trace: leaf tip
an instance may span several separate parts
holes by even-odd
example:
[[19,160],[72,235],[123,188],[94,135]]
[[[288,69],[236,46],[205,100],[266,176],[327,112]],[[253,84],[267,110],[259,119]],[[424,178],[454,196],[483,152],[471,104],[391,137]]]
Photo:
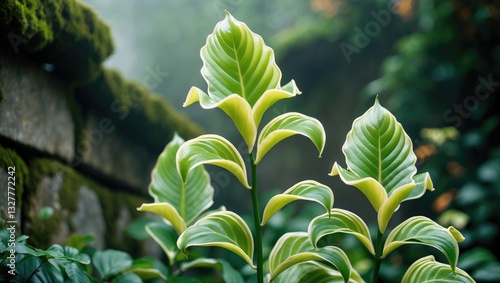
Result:
[[337,162],[335,162],[330,173],[327,175],[331,176],[335,176],[339,175],[339,168],[338,168],[339,166]]

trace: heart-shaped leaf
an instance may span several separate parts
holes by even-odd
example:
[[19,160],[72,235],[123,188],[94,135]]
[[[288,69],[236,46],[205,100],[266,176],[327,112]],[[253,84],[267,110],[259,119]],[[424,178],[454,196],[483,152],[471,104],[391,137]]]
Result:
[[175,133],[173,138],[167,145],[159,157],[151,175],[151,182],[149,186],[149,193],[154,199],[156,203],[168,203],[172,205],[187,225],[191,224],[199,215],[213,204],[213,198],[214,190],[210,183],[210,177],[206,170],[201,166],[192,169],[187,176],[190,182],[184,183],[176,170],[176,154],[178,150],[185,141]]
[[250,266],[254,267],[252,261],[254,249],[253,238],[249,228],[241,217],[233,212],[229,211],[222,211],[210,214],[204,217],[199,220],[180,235],[177,242],[177,247],[185,254],[187,254],[187,249],[192,246],[215,246],[227,249],[233,252],[245,260]]
[[403,186],[399,188],[394,190],[393,192],[380,208],[378,215],[378,223],[380,232],[384,233],[389,221],[394,213],[399,207],[401,202],[408,200],[415,199],[420,197],[424,194],[426,190],[434,190],[432,181],[428,173],[422,173],[414,176],[414,184],[410,183]]
[[443,227],[426,217],[422,216],[416,216],[410,218],[399,225],[391,231],[386,240],[383,250],[383,258],[395,249],[403,245],[410,244],[418,244],[430,246],[436,248],[445,255],[452,269],[455,270],[457,264],[459,251],[458,243],[464,240],[463,236],[455,228],[451,226],[447,229]]
[[394,190],[414,182],[413,177],[416,173],[416,157],[413,151],[411,140],[405,132],[402,126],[388,110],[382,107],[376,98],[375,104],[366,112],[355,120],[351,130],[348,134],[342,149],[345,156],[348,170],[343,170],[336,163],[330,175],[340,175],[342,180],[348,184],[356,186],[369,200],[374,208],[378,212],[383,203]]
[[180,234],[186,230],[187,226],[184,220],[180,215],[174,206],[169,203],[164,202],[162,203],[156,203],[142,204],[141,207],[137,208],[138,211],[149,212],[154,213],[161,216]]
[[273,215],[286,205],[297,200],[303,200],[316,202],[323,206],[326,210],[328,214],[333,207],[334,197],[332,192],[329,187],[313,180],[306,180],[308,181],[303,181],[296,184],[281,194],[276,195],[271,198],[264,209],[261,226],[264,226]]
[[295,112],[289,112],[279,116],[270,121],[262,130],[258,139],[258,145],[255,164],[259,163],[266,153],[278,143],[287,138],[294,135],[302,135],[310,139],[319,151],[319,155],[321,156],[326,140],[326,133],[321,123],[317,119]]
[[247,188],[251,188],[247,180],[246,168],[243,159],[235,147],[226,139],[220,136],[211,134],[206,134],[185,142],[178,150],[176,156],[177,169],[184,183],[187,183],[188,174],[197,167],[201,165],[208,164],[221,167],[233,173],[240,182]]
[[328,213],[315,217],[310,223],[308,229],[309,238],[313,246],[316,247],[319,240],[325,236],[337,233],[349,234],[355,236],[367,248],[370,253],[374,255],[375,251],[372,242],[369,230],[364,221],[359,216],[349,211],[335,208],[331,210],[330,216]]
[[271,281],[288,268],[294,265],[309,261],[316,261],[323,262],[336,269],[341,273],[344,282],[348,282],[351,272],[351,265],[347,256],[340,248],[334,247],[326,247],[318,249],[313,249],[309,241],[308,234],[304,232],[294,232],[283,235],[278,241],[271,252],[269,258],[269,268]]
[[160,222],[153,222],[146,225],[145,228],[146,232],[157,242],[164,251],[169,261],[169,264],[172,265],[175,263],[175,258],[178,252],[177,248],[176,243],[178,236],[177,232],[170,226]]
[[475,282],[473,278],[469,276],[466,272],[458,268],[453,268],[449,265],[441,263],[435,261],[434,257],[431,255],[420,259],[413,263],[408,269],[404,275],[401,282],[404,283],[411,283],[415,282],[424,283],[438,282],[455,283],[460,283]]

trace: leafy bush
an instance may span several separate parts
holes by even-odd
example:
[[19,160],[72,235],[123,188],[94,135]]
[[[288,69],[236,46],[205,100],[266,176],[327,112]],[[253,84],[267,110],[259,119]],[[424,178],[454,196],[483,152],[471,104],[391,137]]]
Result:
[[[326,142],[326,134],[319,120],[299,113],[290,112],[279,115],[260,128],[260,123],[266,110],[279,100],[295,97],[301,93],[293,81],[281,86],[281,72],[274,61],[273,50],[265,45],[261,37],[251,32],[247,26],[227,13],[225,19],[217,24],[201,51],[203,63],[202,74],[208,85],[207,93],[195,86],[189,91],[184,106],[199,102],[203,109],[219,108],[231,118],[246,144],[250,160],[245,160],[233,144],[221,135],[208,134],[186,141],[177,136],[167,145],[153,170],[149,191],[156,202],[142,205],[138,210],[155,213],[163,217],[166,221],[146,224],[146,230],[158,243],[166,253],[174,280],[193,267],[216,267],[220,269],[225,282],[244,282],[244,278],[227,261],[202,257],[179,264],[178,253],[188,255],[193,247],[217,247],[226,249],[237,255],[249,266],[256,270],[256,282],[270,281],[277,282],[365,282],[363,278],[352,265],[348,254],[338,246],[318,244],[322,238],[335,234],[348,234],[358,239],[370,254],[373,261],[372,282],[377,282],[381,263],[387,255],[401,246],[415,244],[433,247],[442,254],[447,263],[437,262],[433,256],[426,256],[414,262],[403,275],[402,282],[440,281],[455,282],[475,282],[468,274],[457,267],[459,248],[457,244],[465,238],[453,227],[445,228],[425,216],[411,217],[391,230],[387,229],[389,221],[402,202],[419,198],[428,190],[434,190],[429,173],[416,174],[416,159],[411,141],[396,118],[376,100],[374,105],[363,115],[355,120],[343,146],[347,169],[335,163],[329,175],[340,177],[343,182],[359,189],[370,202],[377,215],[377,232],[373,238],[367,224],[353,212],[333,207],[334,197],[330,187],[312,180],[305,180],[274,196],[269,200],[262,213],[259,204],[257,166],[269,151],[284,139],[299,134],[309,139],[321,154]],[[210,177],[203,165],[219,166],[232,173],[249,192],[252,200],[254,233],[240,215],[222,208],[208,211],[213,203],[213,189],[210,183]],[[263,253],[262,229],[271,218],[285,206],[297,200],[311,201],[322,207],[326,212],[311,220],[307,231],[285,233],[278,239],[267,257]]]

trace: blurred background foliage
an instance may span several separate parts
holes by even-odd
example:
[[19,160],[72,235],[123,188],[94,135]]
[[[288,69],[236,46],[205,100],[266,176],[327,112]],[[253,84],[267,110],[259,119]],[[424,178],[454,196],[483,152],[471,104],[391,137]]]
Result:
[[[153,89],[173,105],[204,126],[208,132],[226,135],[237,145],[242,143],[233,126],[219,110],[203,111],[196,105],[182,110],[181,106],[191,85],[206,88],[199,71],[202,65],[199,52],[216,23],[222,19],[226,9],[263,37],[267,44],[275,49],[277,62],[283,73],[283,83],[294,78],[303,93],[300,97],[277,104],[268,114],[275,115],[288,111],[299,110],[322,121],[327,131],[327,145],[322,159],[317,159],[313,147],[298,138],[287,141],[271,151],[261,165],[262,188],[267,188],[266,195],[282,191],[302,179],[314,179],[329,185],[334,191],[337,207],[349,209],[369,219],[373,212],[360,193],[327,176],[334,161],[344,162],[341,147],[353,120],[371,106],[375,95],[379,95],[382,104],[396,116],[414,142],[420,172],[429,171],[437,189],[420,200],[404,204],[392,225],[403,218],[417,214],[432,216],[444,225],[456,225],[467,239],[461,245],[463,255],[459,264],[480,282],[500,282],[500,245],[500,133],[499,129],[500,55],[500,0],[380,0],[370,1],[348,0],[273,0],[139,1],[86,0],[110,24],[115,40],[116,52],[105,64],[121,71],[125,76],[140,81],[152,70],[167,72],[169,76]],[[238,212],[247,212],[250,206],[246,192],[224,172],[209,168],[217,191],[216,202]],[[263,231],[269,244],[285,231],[304,228],[317,211],[306,205],[298,209],[286,210]],[[391,255],[381,272],[385,280],[394,282],[420,253],[414,249],[402,249],[401,253]],[[371,266],[356,255],[355,263],[361,270],[369,270]],[[328,239],[342,242],[353,250],[360,249],[349,239]]]

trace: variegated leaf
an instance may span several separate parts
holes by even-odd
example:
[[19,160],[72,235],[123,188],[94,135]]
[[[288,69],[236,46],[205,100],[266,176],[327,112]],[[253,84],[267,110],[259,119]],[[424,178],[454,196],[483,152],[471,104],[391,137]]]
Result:
[[240,154],[234,146],[226,139],[218,135],[208,134],[195,138],[184,143],[179,149],[176,156],[177,169],[184,183],[188,182],[188,175],[192,170],[201,165],[208,164],[218,166],[227,170],[234,174],[239,181],[246,187],[250,189],[251,188],[247,180],[247,174],[245,164]]
[[224,248],[235,253],[246,261],[250,266],[254,267],[252,260],[253,256],[254,248],[253,238],[249,228],[242,218],[233,212],[229,211],[223,211],[210,214],[197,221],[194,225],[190,227],[178,238],[177,245],[180,250],[187,255],[187,248],[194,246],[214,246]]
[[399,225],[391,231],[386,240],[384,245],[382,257],[386,257],[390,252],[403,245],[410,244],[417,244],[430,246],[436,248],[445,255],[452,269],[455,270],[457,264],[459,251],[458,243],[464,240],[463,236],[455,228],[451,226],[447,229],[443,227],[426,217],[422,216],[416,216],[410,218]]
[[287,138],[294,135],[303,135],[311,140],[319,152],[320,157],[321,156],[326,140],[326,134],[321,122],[314,118],[295,112],[289,112],[279,116],[270,121],[262,130],[259,135],[257,144],[258,144],[255,164],[259,163],[266,153],[278,143]]
[[458,268],[453,269],[450,265],[443,264],[435,261],[434,257],[432,255],[420,259],[413,263],[408,269],[404,275],[401,282],[404,283],[412,283],[416,282],[423,283],[433,283],[437,282],[456,283],[471,283],[475,282],[473,278],[464,271]]
[[349,234],[355,236],[367,249],[373,256],[375,252],[369,230],[364,221],[357,215],[349,211],[341,209],[334,209],[331,210],[330,216],[328,213],[315,217],[310,223],[308,229],[309,238],[313,246],[316,247],[319,240],[325,236],[337,233]]
[[329,187],[313,180],[306,180],[308,181],[303,181],[296,184],[281,194],[276,195],[271,198],[265,207],[263,214],[261,226],[264,226],[273,215],[286,205],[294,201],[301,200],[311,201],[316,202],[324,207],[328,214],[333,207],[334,197],[332,192]]

